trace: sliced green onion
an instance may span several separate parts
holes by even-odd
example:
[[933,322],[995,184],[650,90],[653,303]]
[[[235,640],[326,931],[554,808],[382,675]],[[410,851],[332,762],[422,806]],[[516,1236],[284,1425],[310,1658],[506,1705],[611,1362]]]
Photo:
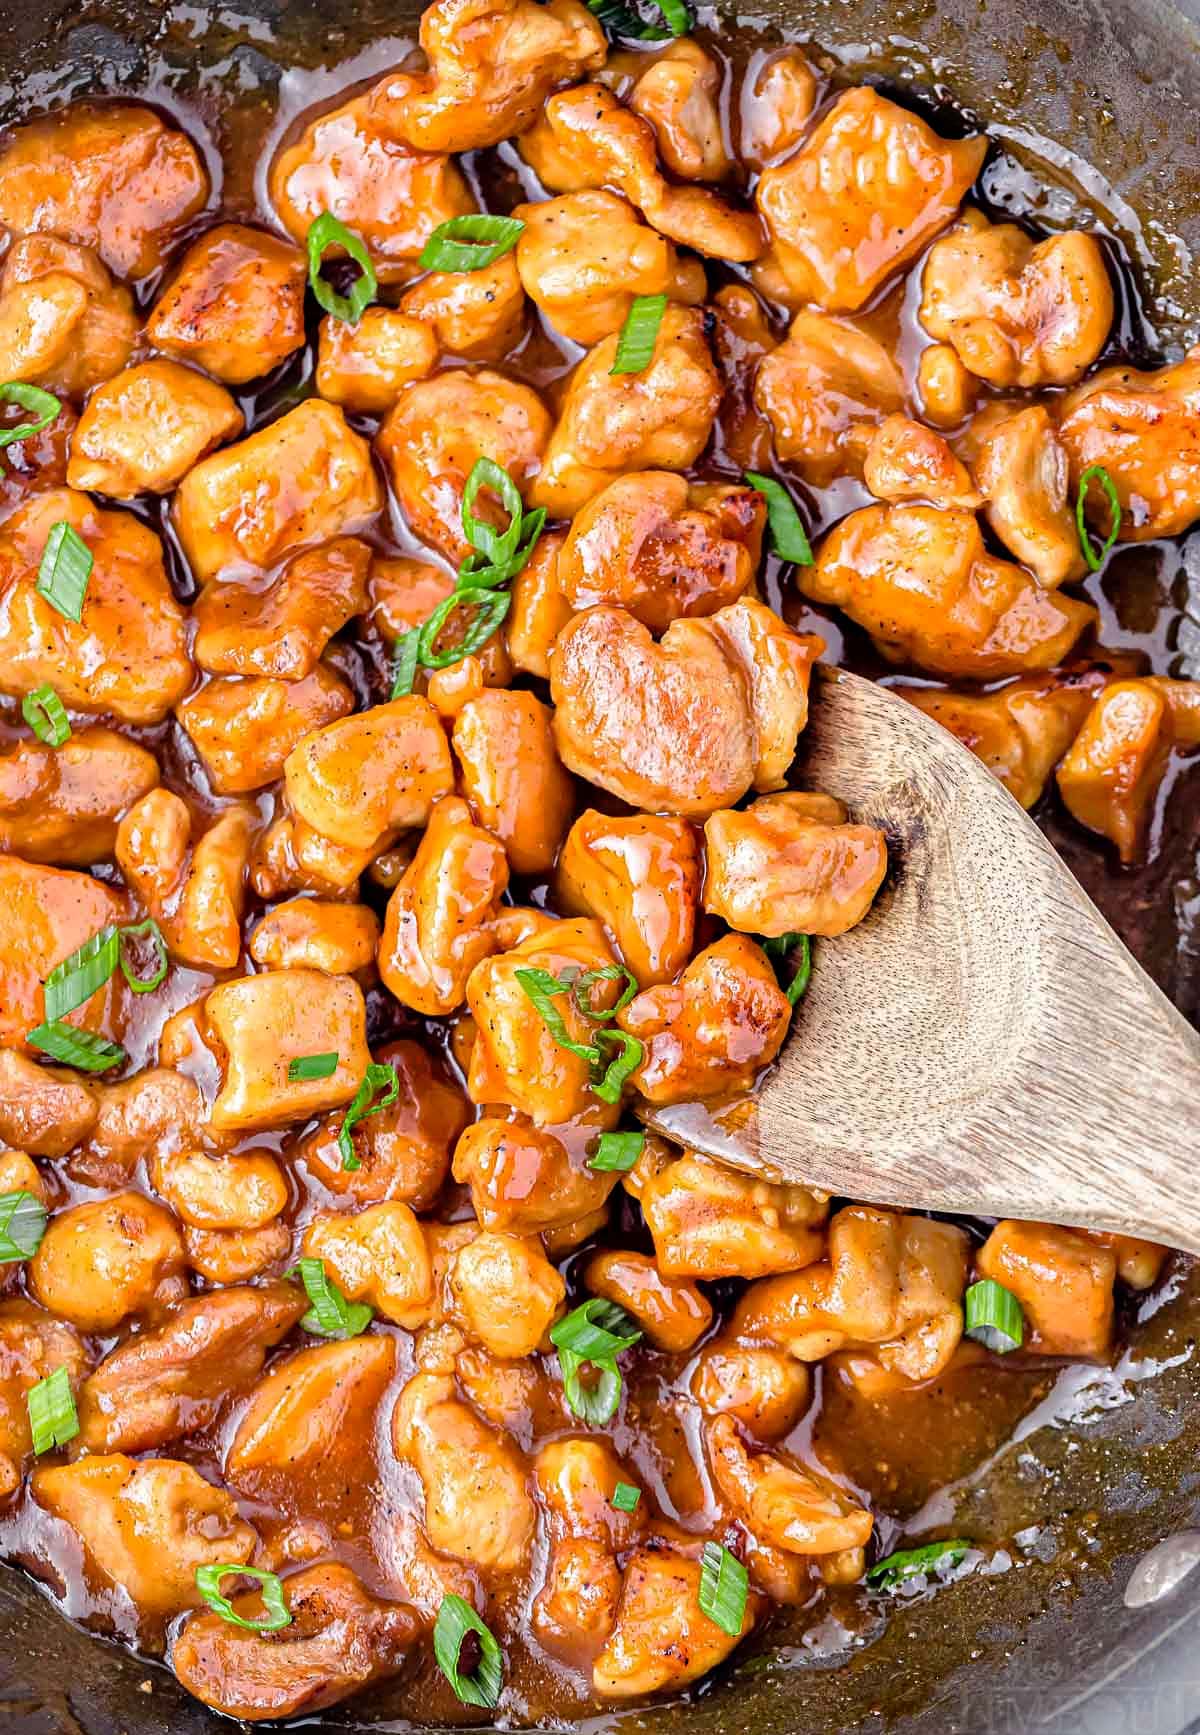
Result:
[[[492,636],[509,613],[512,599],[510,593],[479,587],[464,587],[453,592],[438,605],[420,630],[416,656],[423,667],[434,669],[446,668],[479,650]],[[476,617],[463,636],[447,649],[433,650],[446,620],[459,608],[477,610]]]
[[[602,1426],[611,1420],[619,1405],[622,1381],[615,1357],[637,1343],[642,1335],[622,1308],[601,1298],[591,1298],[551,1327],[550,1337],[558,1353],[567,1403],[574,1414],[593,1425]],[[587,1366],[599,1377],[586,1383],[580,1375]]]
[[[62,411],[61,401],[55,396],[39,387],[21,382],[12,381],[0,383],[0,401],[15,403],[35,416],[36,420],[0,430],[0,449],[36,435],[46,429]],[[4,474],[4,466],[0,462],[0,474]]]
[[898,1551],[878,1562],[865,1573],[866,1584],[878,1589],[889,1589],[897,1584],[924,1574],[943,1565],[953,1567],[960,1563],[972,1544],[966,1539],[952,1539],[908,1550]]
[[658,332],[666,309],[668,298],[666,294],[634,297],[619,334],[614,361],[609,375],[623,375],[643,372],[653,359]]
[[539,968],[518,968],[515,972],[515,979],[530,1000],[558,1045],[588,1062],[591,1067],[602,1065],[602,1055],[598,1046],[576,1042],[570,1035],[562,1015],[553,1003],[553,997],[566,992],[572,987],[575,980],[573,975],[564,979]]
[[[344,1172],[361,1169],[361,1163],[355,1155],[351,1136],[354,1128],[359,1122],[395,1103],[399,1093],[399,1082],[396,1068],[389,1064],[370,1063],[357,1092],[346,1112],[337,1138]],[[372,1100],[378,1093],[382,1093],[377,1101]]]
[[[165,939],[157,922],[151,917],[140,923],[123,925],[118,931],[118,959],[122,974],[131,990],[136,994],[150,993],[165,980],[169,967],[169,958]],[[126,949],[131,942],[143,938],[150,940],[154,956],[154,962],[149,974],[144,976],[138,973]]]
[[645,1146],[645,1133],[638,1131],[604,1133],[600,1136],[596,1151],[585,1166],[596,1172],[609,1172],[628,1173],[636,1164]]
[[32,1258],[39,1248],[46,1227],[47,1213],[43,1202],[25,1189],[0,1195],[0,1263],[11,1263]]
[[547,515],[546,508],[538,508],[525,514],[521,520],[520,537],[516,551],[508,561],[501,563],[490,562],[481,552],[476,551],[466,557],[458,569],[458,588],[494,588],[508,583],[525,568],[544,530]]
[[799,960],[791,979],[784,991],[793,1008],[807,991],[812,973],[812,957],[810,937],[806,934],[790,932],[783,935],[760,939],[762,949],[778,970],[781,963],[785,963],[794,951],[799,950]]
[[[481,457],[473,465],[464,490],[461,512],[463,534],[472,547],[490,562],[501,565],[512,558],[520,540],[524,507],[518,486],[506,470],[489,458]],[[502,532],[474,515],[474,504],[482,487],[487,487],[497,494],[509,515],[509,522]]]
[[[232,1625],[256,1632],[274,1632],[291,1624],[292,1617],[285,1603],[282,1583],[277,1574],[237,1563],[204,1565],[195,1568],[195,1583],[201,1596],[210,1609]],[[254,1580],[260,1585],[262,1598],[267,1614],[260,1620],[247,1619],[237,1614],[228,1598],[221,1594],[220,1585],[228,1576],[239,1576]]]
[[423,269],[445,272],[472,272],[486,267],[509,252],[515,245],[525,227],[524,222],[514,217],[476,213],[453,217],[436,228],[423,246],[418,262]]
[[[309,269],[309,285],[318,303],[324,311],[347,323],[356,324],[367,306],[376,298],[378,283],[368,250],[362,239],[327,211],[316,218],[309,228],[306,240]],[[332,246],[340,247],[359,267],[360,273],[346,297],[338,294],[322,273],[323,255]]]
[[[1117,540],[1120,528],[1122,513],[1116,487],[1107,469],[1101,465],[1090,465],[1081,473],[1076,502],[1076,523],[1079,543],[1089,569],[1094,572],[1098,570]],[[1089,488],[1093,479],[1097,480],[1106,496],[1110,511],[1110,530],[1096,551],[1086,523],[1086,505]]]
[[767,505],[769,540],[773,552],[783,560],[803,565],[813,565],[812,549],[797,508],[788,490],[776,479],[759,473],[746,472],[746,481],[765,497]]
[[79,1423],[67,1369],[61,1365],[27,1391],[27,1406],[34,1453],[39,1455],[56,1447],[64,1446],[79,1433]]
[[620,36],[631,40],[650,41],[661,41],[684,35],[692,28],[693,20],[690,12],[682,0],[655,0],[655,6],[663,21],[661,26],[644,22],[637,12],[618,0],[587,0],[588,8],[611,36]]
[[[498,1642],[474,1609],[459,1595],[449,1592],[441,1602],[436,1619],[433,1636],[434,1655],[439,1667],[460,1702],[486,1709],[493,1709],[499,1701],[503,1679],[503,1656]],[[459,1668],[464,1641],[470,1632],[476,1635],[479,1648],[479,1659],[475,1671],[465,1676]]]
[[621,1051],[609,1061],[603,1075],[591,1085],[594,1094],[609,1105],[618,1103],[627,1080],[645,1058],[645,1048],[641,1041],[623,1031],[604,1029],[597,1032],[597,1042],[616,1045]]
[[641,1490],[624,1482],[618,1482],[612,1495],[610,1503],[615,1510],[625,1513],[631,1513],[635,1511],[641,1499]]
[[60,1021],[80,1006],[109,981],[117,967],[120,944],[118,926],[111,924],[101,929],[52,969],[44,981],[44,1017],[49,1024]]
[[1008,1353],[1021,1347],[1024,1339],[1024,1319],[1022,1307],[1016,1296],[1000,1283],[986,1278],[967,1287],[964,1300],[966,1335],[998,1354]]
[[[573,1003],[584,1018],[594,1023],[609,1022],[638,994],[639,986],[633,974],[625,966],[613,964],[593,969],[576,977],[571,988]],[[617,1000],[611,1008],[604,1010],[594,1010],[589,990],[593,984],[604,981],[615,981],[624,978],[626,984]]]
[[124,1049],[99,1035],[59,1021],[49,1021],[26,1033],[26,1040],[30,1045],[49,1055],[52,1059],[81,1071],[99,1073],[124,1062],[126,1055]]
[[60,520],[52,526],[47,536],[39,566],[35,589],[61,615],[77,623],[81,621],[83,605],[94,562],[92,553],[75,529],[66,520]]
[[343,1339],[361,1335],[374,1316],[374,1309],[367,1304],[350,1302],[327,1274],[323,1260],[305,1256],[286,1275],[290,1277],[299,1276],[311,1304],[310,1309],[300,1319],[301,1328],[315,1335]]
[[698,1599],[702,1612],[728,1635],[736,1638],[741,1634],[747,1602],[748,1576],[745,1566],[724,1545],[708,1542],[704,1546],[701,1562],[702,1567]]
[[21,703],[22,716],[39,740],[55,749],[63,745],[71,737],[71,727],[64,705],[55,691],[47,682],[25,695]]
[[[598,1427],[606,1426],[618,1409],[623,1379],[613,1360],[598,1360],[590,1362],[568,1351],[559,1351],[559,1360],[563,1378],[564,1395],[572,1412],[583,1421]],[[586,1381],[580,1377],[584,1367],[590,1367],[596,1377]]]
[[295,1083],[319,1080],[330,1077],[336,1070],[339,1063],[339,1053],[334,1050],[291,1059],[288,1071],[288,1083]]
[[412,693],[418,666],[418,651],[421,628],[413,627],[398,638],[395,644],[396,657],[391,690],[388,698],[394,700]]

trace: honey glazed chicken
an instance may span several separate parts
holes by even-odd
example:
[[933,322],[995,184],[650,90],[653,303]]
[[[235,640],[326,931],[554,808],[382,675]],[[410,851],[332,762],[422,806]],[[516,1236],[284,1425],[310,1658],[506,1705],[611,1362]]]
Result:
[[426,1722],[546,1726],[692,1686],[781,1619],[875,1619],[899,1590],[977,1571],[1004,1537],[903,1531],[904,1513],[996,1446],[992,1395],[1003,1385],[1012,1424],[1069,1360],[1109,1360],[1129,1297],[1158,1283],[1166,1248],[1026,1221],[954,1223],[750,1177],[643,1131],[639,1108],[736,1100],[773,1064],[826,947],[870,914],[889,867],[885,834],[854,819],[854,791],[809,789],[792,773],[815,661],[844,652],[959,736],[1027,808],[1056,803],[1123,865],[1152,851],[1166,796],[1200,742],[1200,685],[1105,642],[1090,580],[1128,545],[1180,536],[1200,518],[1200,349],[1144,367],[1119,347],[1112,249],[1092,228],[1038,233],[987,205],[984,135],[944,136],[907,100],[849,83],[820,51],[775,43],[738,58],[668,0],[644,13],[565,0],[435,0],[406,60],[282,121],[262,146],[260,202],[224,196],[215,152],[150,103],[93,99],[32,116],[0,142],[0,738],[0,1549],[77,1620],[166,1664],[204,1705],[245,1721],[308,1715],[361,1692]]

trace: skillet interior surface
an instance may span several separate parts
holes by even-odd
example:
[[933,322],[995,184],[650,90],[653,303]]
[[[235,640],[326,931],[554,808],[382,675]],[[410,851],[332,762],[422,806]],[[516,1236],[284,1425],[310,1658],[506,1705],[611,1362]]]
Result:
[[[1070,1369],[1002,1451],[927,1518],[1015,1542],[982,1572],[891,1605],[886,1624],[870,1605],[856,1627],[810,1628],[799,1643],[777,1626],[699,1699],[598,1718],[591,1727],[695,1735],[824,1735],[855,1730],[957,1735],[1038,1729],[1172,1735],[1200,1726],[1200,1572],[1162,1601],[1128,1611],[1122,1595],[1135,1561],[1159,1539],[1200,1524],[1200,1267],[1188,1267],[1143,1309],[1116,1369]],[[765,0],[747,25],[821,43],[855,79],[881,80],[944,112],[951,104],[986,126],[1002,151],[998,194],[1022,214],[1062,226],[1081,208],[1099,216],[1138,276],[1161,349],[1171,356],[1200,334],[1200,36],[1177,10],[1154,0]],[[357,77],[395,61],[420,7],[377,0],[240,0],[240,4],[67,4],[60,0],[5,0],[0,23],[0,123],[87,92],[145,92],[181,114],[212,121],[219,100],[267,123],[284,68],[328,69],[362,55]],[[0,1701],[15,1735],[208,1735],[221,1724],[162,1671],[73,1629],[22,1576],[0,1571]],[[1129,944],[1193,1019],[1200,1018],[1200,781],[1193,773],[1151,866],[1117,878],[1098,851],[1049,815],[1046,828]],[[1173,672],[1200,677],[1200,530],[1166,559],[1128,552],[1104,601],[1127,636],[1153,643]],[[323,1728],[396,1727],[385,1693],[325,1713]],[[1200,0],[1184,0],[1199,21]]]

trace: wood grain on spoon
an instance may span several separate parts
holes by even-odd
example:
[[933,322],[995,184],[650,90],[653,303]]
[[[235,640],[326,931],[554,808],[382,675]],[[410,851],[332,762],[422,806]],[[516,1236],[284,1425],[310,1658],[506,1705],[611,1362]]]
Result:
[[1200,1037],[1130,955],[1027,814],[975,756],[942,727],[885,689],[851,674],[821,667],[794,782],[840,796],[856,819],[886,830],[891,858],[890,875],[867,918],[849,934],[817,943],[812,981],[778,1062],[753,1097],[718,1106],[686,1105],[644,1111],[647,1123],[689,1146],[744,1168],[884,1204],[1047,1221],[1138,1234],[1200,1253]]

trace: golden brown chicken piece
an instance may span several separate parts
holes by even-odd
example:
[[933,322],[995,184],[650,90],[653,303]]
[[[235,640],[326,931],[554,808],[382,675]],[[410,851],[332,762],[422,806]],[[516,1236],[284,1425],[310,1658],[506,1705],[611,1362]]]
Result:
[[968,472],[941,434],[901,414],[889,415],[870,438],[863,460],[863,476],[867,487],[879,499],[894,502],[923,501],[942,508],[958,507],[973,510],[984,503]]
[[541,1448],[534,1466],[539,1496],[547,1517],[550,1551],[544,1587],[534,1604],[533,1621],[541,1643],[577,1666],[590,1663],[611,1632],[622,1584],[617,1557],[635,1543],[646,1525],[641,1506],[627,1514],[613,1505],[613,1494],[629,1474],[608,1442],[579,1438],[555,1440]]
[[189,1268],[208,1283],[219,1286],[247,1282],[270,1271],[274,1275],[282,1274],[291,1250],[291,1234],[285,1222],[278,1219],[256,1230],[208,1231],[184,1225],[184,1242]]
[[1083,1232],[1035,1222],[1003,1221],[997,1224],[975,1258],[977,1276],[998,1282],[1016,1296],[1025,1320],[1025,1347],[1035,1352],[1096,1360],[1108,1359],[1114,1331],[1113,1289],[1116,1276],[1116,1255]]
[[763,170],[799,144],[811,120],[818,98],[818,81],[801,48],[786,47],[770,55],[760,63],[752,76],[743,83],[740,101],[739,157],[752,169]]
[[130,1190],[72,1206],[54,1215],[28,1268],[29,1286],[35,1298],[56,1315],[86,1333],[110,1333],[131,1316],[146,1314],[185,1295],[183,1243],[173,1213]]
[[173,361],[156,359],[123,370],[94,390],[72,435],[67,480],[70,487],[125,498],[144,492],[167,494],[209,451],[242,431],[245,419],[229,392],[200,373]]
[[223,795],[248,794],[281,778],[288,757],[305,737],[345,716],[352,708],[354,698],[348,685],[328,667],[320,663],[300,681],[258,677],[221,677],[209,680],[178,707],[177,717],[202,762],[213,791]]
[[845,932],[864,918],[888,868],[885,834],[874,827],[850,824],[841,805],[826,798],[786,792],[761,798],[742,810],[718,811],[705,822],[705,909],[743,933],[779,936],[790,932],[831,937]]
[[340,409],[312,398],[246,439],[204,460],[184,478],[175,496],[171,514],[196,578],[203,584],[225,566],[239,561],[268,568],[297,546],[363,528],[376,516],[383,503],[382,489],[373,470],[368,443],[349,428]]
[[352,412],[382,414],[391,408],[406,385],[427,377],[436,367],[439,350],[435,332],[418,318],[390,307],[371,306],[355,325],[329,314],[320,323],[316,383],[321,397]]
[[499,362],[519,340],[525,327],[525,293],[513,254],[506,254],[487,266],[468,272],[431,272],[401,296],[399,305],[403,313],[426,324],[442,350],[473,360]]
[[537,1236],[524,1238],[506,1232],[483,1230],[457,1251],[449,1263],[446,1278],[448,1309],[454,1319],[493,1356],[518,1361],[548,1346],[547,1334],[564,1307],[565,1281],[549,1261]]
[[[211,1110],[211,1124],[216,1131],[246,1131],[295,1123],[352,1101],[370,1063],[365,1034],[365,1008],[361,990],[351,978],[305,969],[285,969],[234,980],[212,990],[203,1002],[203,1035],[221,1067],[221,1088]],[[339,1060],[333,1073],[322,1079],[290,1080],[288,1074],[291,1061],[313,1053],[336,1052]]]
[[[160,723],[190,686],[194,674],[187,652],[183,614],[171,594],[158,537],[129,513],[98,509],[86,495],[58,487],[35,495],[6,521],[0,534],[0,691],[19,697],[48,682],[67,706],[110,713],[120,721],[137,724]],[[35,587],[48,535],[59,522],[68,524],[87,546],[93,561],[78,623],[58,611]]]
[[565,538],[562,532],[548,532],[540,538],[529,560],[510,586],[513,602],[504,626],[504,639],[514,669],[549,680],[549,655],[558,634],[570,619],[574,611],[558,586],[557,563]]
[[270,968],[318,968],[330,974],[353,974],[373,965],[380,937],[380,924],[373,910],[362,904],[322,902],[311,898],[299,898],[276,906],[257,924],[248,949],[253,960]]
[[693,185],[680,186],[665,179],[657,163],[657,139],[652,125],[626,108],[601,84],[585,83],[551,98],[534,126],[522,137],[519,148],[545,187],[555,194],[607,187],[624,195],[661,234],[702,254],[740,264],[759,258],[764,246],[761,225],[755,213],[739,209],[710,188]]
[[974,514],[961,510],[940,511],[926,506],[875,506],[850,514],[824,541],[814,566],[797,568],[798,585],[810,599],[839,606],[870,633],[881,653],[891,661],[908,661],[934,674],[986,679],[1050,668],[1064,659],[1097,616],[1092,605],[1042,589],[1020,566],[988,555]]
[[269,233],[237,223],[221,223],[192,244],[158,298],[147,320],[146,335],[155,348],[194,364],[229,385],[242,385],[272,370],[304,344],[304,297],[307,267],[303,252]]
[[301,1250],[305,1257],[320,1259],[348,1300],[367,1302],[381,1315],[411,1331],[428,1322],[435,1308],[434,1274],[422,1227],[408,1205],[392,1199],[351,1214],[319,1212],[305,1229]]
[[551,870],[574,811],[574,788],[556,753],[549,709],[529,692],[491,689],[464,704],[455,721],[451,740],[461,771],[464,792],[479,824],[502,842],[514,873],[529,876],[543,875]]
[[[1069,459],[1072,491],[1076,491],[1086,468],[1103,465],[1115,486],[1121,507],[1120,541],[1143,540],[1183,533],[1200,517],[1200,350],[1197,346],[1180,362],[1152,373],[1121,367],[1105,369],[1082,383],[1062,400],[1059,433]],[[1109,530],[1110,515],[1105,491],[1092,485],[1087,497],[1087,517],[1102,535]]]
[[873,429],[902,408],[905,388],[898,368],[883,344],[849,320],[804,310],[795,316],[786,340],[761,360],[754,385],[754,404],[771,425],[777,456],[793,464],[812,483],[823,486],[840,474],[856,474],[861,468]]
[[138,327],[129,290],[114,284],[108,270],[90,248],[74,245],[52,234],[31,234],[11,242],[0,278],[0,373],[5,381],[19,380],[76,399],[126,366],[136,341]]
[[204,587],[191,610],[196,629],[192,652],[199,667],[214,674],[275,677],[297,683],[313,672],[330,639],[367,606],[366,581],[372,552],[366,543],[343,536],[290,559],[264,589],[259,578],[231,576]]
[[[26,862],[15,856],[0,855],[0,1041],[7,1046],[22,1045],[26,1032],[41,1022],[44,1014],[43,981],[54,966],[68,957],[103,926],[128,920],[127,899],[91,876]],[[121,1009],[115,987],[110,981],[67,1018],[69,1023],[120,1040]]]
[[690,1385],[691,1395],[708,1415],[731,1414],[751,1437],[764,1444],[774,1443],[791,1432],[807,1409],[813,1385],[806,1366],[780,1349],[744,1346],[724,1334],[708,1343],[696,1362]]
[[278,1220],[290,1201],[290,1191],[283,1171],[273,1156],[260,1149],[214,1155],[202,1149],[186,1149],[156,1153],[149,1166],[155,1189],[168,1203],[184,1225],[208,1232],[257,1231]]
[[662,1276],[653,1257],[636,1252],[613,1250],[596,1254],[585,1267],[584,1280],[588,1291],[618,1304],[630,1314],[648,1341],[656,1347],[674,1353],[687,1353],[707,1330],[713,1319],[713,1307],[694,1281]]
[[514,214],[526,224],[515,250],[515,261],[524,289],[556,330],[574,342],[591,345],[620,330],[635,297],[664,293],[674,301],[694,306],[704,299],[707,287],[702,263],[679,255],[673,243],[641,219],[628,200],[600,187],[516,207]]
[[856,311],[898,269],[910,262],[953,217],[981,167],[987,146],[982,135],[951,142],[941,138],[919,117],[864,86],[842,93],[799,151],[762,175],[755,197],[772,241],[762,287],[794,303],[814,302],[831,311]]
[[[538,470],[550,436],[550,416],[534,391],[489,369],[445,371],[405,389],[382,425],[376,444],[413,533],[457,562],[471,551],[462,527],[462,503],[466,482],[478,458],[487,457],[502,467],[524,493]],[[487,515],[487,494],[482,492],[475,505],[475,516]]]
[[[0,1138],[7,1144],[34,1155],[61,1158],[92,1131],[99,1111],[94,1093],[75,1073],[39,1065],[14,1048],[0,1048]],[[6,894],[11,890],[11,882],[4,887]],[[82,912],[85,920],[91,912]]]
[[927,421],[942,429],[953,429],[965,420],[973,408],[977,390],[976,378],[965,367],[953,346],[944,343],[929,345],[920,355],[917,372],[918,393],[923,415]]
[[705,1434],[715,1482],[732,1508],[760,1543],[790,1554],[827,1555],[864,1546],[871,1537],[874,1522],[870,1512],[826,1476],[775,1452],[748,1453],[732,1416],[726,1413],[713,1419]]
[[112,856],[119,818],[159,781],[159,767],[152,754],[114,731],[97,726],[73,729],[69,740],[56,749],[32,738],[19,740],[0,756],[0,849],[30,861],[87,867]]
[[311,1478],[319,1466],[327,1466],[329,1492],[315,1502],[317,1509],[331,1506],[340,1517],[347,1479],[357,1480],[370,1471],[371,1453],[363,1444],[370,1440],[379,1405],[396,1371],[395,1340],[373,1331],[344,1341],[323,1342],[277,1360],[253,1392],[224,1458],[227,1481],[257,1497],[267,1497],[284,1510],[295,1510],[298,1479]]
[[592,1679],[595,1692],[603,1698],[623,1700],[682,1687],[716,1667],[752,1629],[764,1604],[755,1590],[748,1592],[740,1632],[732,1637],[702,1611],[699,1600],[701,1561],[659,1546],[635,1550],[625,1569],[615,1624],[595,1664]]
[[595,1140],[586,1115],[560,1138],[550,1129],[536,1126],[519,1113],[503,1119],[492,1113],[475,1122],[463,1132],[454,1150],[453,1171],[456,1181],[469,1185],[475,1214],[484,1227],[526,1236],[558,1228],[601,1211],[618,1178],[613,1173],[593,1170],[587,1166],[586,1153]]
[[1080,544],[1072,503],[1068,500],[1068,465],[1066,455],[1045,405],[1032,405],[998,421],[984,435],[974,465],[977,482],[986,499],[985,516],[994,531],[1018,560],[1031,569],[1045,589],[1083,577],[1087,566]]
[[669,981],[680,972],[692,955],[700,892],[702,864],[696,831],[685,819],[669,816],[609,816],[590,808],[577,819],[566,838],[557,867],[555,890],[566,912],[593,916],[603,924],[619,955],[643,988]]
[[199,1086],[193,1079],[166,1067],[149,1067],[115,1084],[99,1083],[92,1088],[97,1111],[85,1142],[72,1152],[67,1167],[71,1179],[91,1187],[111,1189],[131,1185],[141,1164],[149,1168],[155,1159],[219,1147],[221,1141],[214,1138],[207,1125],[207,1107]]
[[170,127],[149,107],[119,103],[82,103],[53,111],[14,130],[0,153],[0,221],[15,233],[50,232],[64,240],[93,248],[116,277],[141,278],[159,268],[174,236],[203,207],[209,193],[209,181],[196,149],[184,134]]
[[373,707],[319,729],[304,738],[289,756],[285,768],[286,791],[294,812],[325,837],[351,850],[379,850],[396,830],[426,825],[434,802],[454,788],[448,743],[436,715],[426,699],[410,695]]
[[1001,389],[1069,385],[1077,381],[1103,350],[1114,315],[1113,295],[1100,244],[1094,236],[1076,230],[1054,235],[1036,244],[1015,224],[990,224],[979,212],[971,212],[929,252],[922,278],[921,323],[933,338],[951,343],[970,372]]
[[73,1395],[77,1392],[89,1368],[89,1358],[76,1332],[30,1301],[15,1298],[0,1302],[0,1499],[6,1499],[20,1488],[25,1462],[32,1453],[32,1434],[28,1403],[28,1391],[60,1366],[66,1370]]
[[640,69],[625,100],[630,110],[653,126],[659,156],[671,174],[684,180],[720,182],[731,174],[734,166],[725,146],[720,109],[722,76],[720,66],[697,42],[685,37],[674,40],[655,54],[644,71]]
[[125,879],[161,927],[170,953],[178,960],[202,968],[225,970],[236,968],[241,954],[241,921],[254,818],[253,810],[239,805],[226,809],[202,835],[193,836],[193,818],[181,797],[161,787],[150,792],[129,811],[117,830],[115,855]]
[[641,1180],[640,1202],[654,1242],[657,1265],[664,1276],[709,1279],[730,1277],[753,1279],[801,1269],[819,1258],[824,1244],[825,1196],[798,1185],[774,1183],[750,1177],[693,1152],[670,1150],[669,1157]]
[[708,615],[736,599],[752,585],[761,554],[761,539],[766,515],[764,497],[753,488],[691,485],[672,471],[633,472],[608,485],[578,512],[556,563],[557,586],[575,610],[606,602],[624,608],[653,632],[662,632],[676,618]]
[[358,879],[380,856],[376,848],[350,849],[325,837],[286,808],[261,837],[251,861],[251,882],[260,897],[269,901],[285,893],[309,892],[333,898],[357,896]]
[[1200,683],[1153,678],[1115,681],[1097,696],[1057,773],[1058,786],[1067,807],[1080,823],[1112,840],[1125,864],[1135,859],[1144,845],[1159,786],[1173,748],[1187,750],[1200,747]]

